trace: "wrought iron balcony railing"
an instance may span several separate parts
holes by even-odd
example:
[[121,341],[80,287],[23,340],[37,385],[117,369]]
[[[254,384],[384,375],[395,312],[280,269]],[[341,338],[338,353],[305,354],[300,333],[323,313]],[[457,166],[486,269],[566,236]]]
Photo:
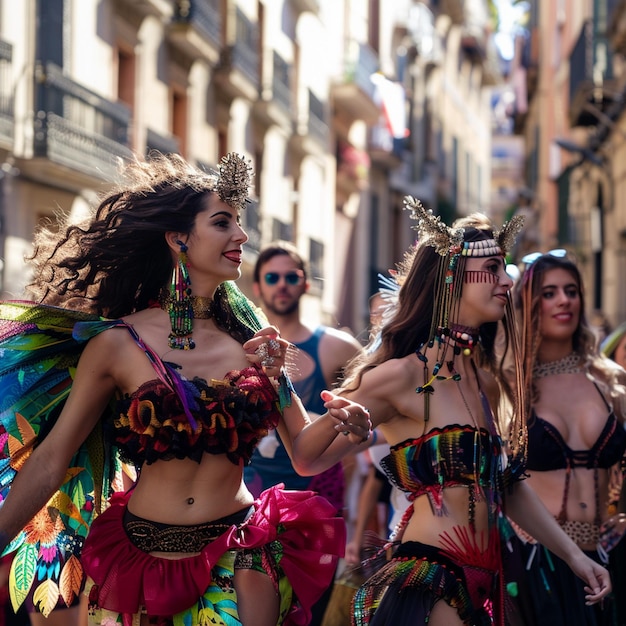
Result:
[[61,68],[49,62],[39,66],[36,73],[36,112],[34,124],[34,151],[35,155],[100,178],[106,178],[116,169],[116,157],[129,157],[131,153],[128,143],[128,132],[130,112],[126,105],[108,100],[64,75]]
[[236,13],[236,35],[234,43],[229,48],[231,62],[234,67],[242,71],[252,82],[257,83],[259,76],[258,31],[258,24],[253,23],[238,7]]
[[292,99],[290,83],[290,78],[289,65],[275,50],[273,53],[273,67],[272,90],[272,94],[277,103],[287,110],[291,110]]
[[589,103],[601,110],[605,108],[606,98],[603,87],[610,86],[614,78],[613,71],[612,53],[607,36],[596,30],[593,19],[589,19],[583,25],[579,37],[572,50],[570,57],[570,123],[574,126],[596,125],[599,116],[589,113]]
[[329,129],[326,121],[325,108],[324,104],[309,88],[308,92],[309,98],[309,105],[308,128],[310,134],[319,140],[324,142],[327,141]]
[[185,24],[193,27],[198,31],[200,35],[206,37],[213,45],[218,46],[221,44],[222,31],[222,22],[220,6],[220,0],[177,0],[173,19],[174,23]]

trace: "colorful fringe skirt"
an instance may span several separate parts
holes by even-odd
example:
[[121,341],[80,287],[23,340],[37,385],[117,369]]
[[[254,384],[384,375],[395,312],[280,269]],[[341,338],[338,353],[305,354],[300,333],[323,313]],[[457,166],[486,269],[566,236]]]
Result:
[[399,545],[389,562],[368,579],[358,590],[353,601],[353,626],[414,626],[426,624],[433,608],[437,602],[444,601],[456,610],[463,623],[472,626],[503,625],[501,580],[498,549],[491,547],[476,559],[469,554],[465,556],[457,549],[453,553],[419,542],[409,541]]
[[238,626],[237,600],[233,580],[238,554],[259,554],[257,561],[269,575],[280,598],[280,624],[287,626],[303,626],[308,624],[311,607],[332,581],[338,559],[345,547],[345,525],[328,502],[310,492],[284,491],[278,486],[264,492],[254,504],[254,510],[244,523],[232,526],[204,547],[199,554],[179,559],[160,558],[143,551],[131,542],[124,527],[124,520],[129,494],[115,494],[108,509],[93,522],[83,550],[82,561],[88,580],[86,592],[90,600],[90,624],[138,624],[140,615],[148,615],[155,624],[179,626],[196,626],[203,624]]

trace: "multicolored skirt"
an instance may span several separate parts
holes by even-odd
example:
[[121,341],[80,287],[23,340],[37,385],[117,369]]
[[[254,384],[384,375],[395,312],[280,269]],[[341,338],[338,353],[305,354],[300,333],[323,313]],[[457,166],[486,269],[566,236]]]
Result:
[[89,579],[86,592],[90,599],[90,622],[94,624],[118,623],[130,626],[138,621],[138,615],[147,614],[157,623],[178,626],[194,626],[207,623],[238,626],[237,600],[233,582],[237,557],[242,554],[259,556],[256,560],[269,575],[280,598],[280,624],[287,626],[305,626],[310,618],[310,608],[332,581],[337,562],[345,547],[345,525],[327,501],[311,492],[284,491],[278,486],[264,492],[254,504],[254,511],[243,523],[231,526],[203,548],[199,554],[179,559],[159,558],[139,549],[130,539],[124,527],[124,520],[129,494],[115,494],[108,509],[93,522],[83,550],[82,564]]
[[496,544],[477,554],[469,551],[465,555],[459,548],[452,552],[411,540],[400,544],[389,562],[368,579],[358,590],[353,601],[353,626],[379,626],[391,624],[399,626],[409,626],[428,623],[430,615],[436,603],[443,600],[456,610],[463,623],[472,626],[503,626],[502,591],[500,572],[499,545],[496,538]]

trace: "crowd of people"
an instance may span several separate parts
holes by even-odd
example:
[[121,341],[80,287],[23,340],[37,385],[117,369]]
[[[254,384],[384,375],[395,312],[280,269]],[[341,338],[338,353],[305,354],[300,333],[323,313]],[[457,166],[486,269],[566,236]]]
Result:
[[[620,327],[600,344],[587,320],[583,284],[577,262],[564,250],[526,255],[514,275],[506,264],[523,221],[514,217],[499,229],[478,212],[447,225],[411,197],[405,199],[418,239],[372,301],[369,337],[364,346],[347,331],[303,322],[300,305],[311,281],[305,257],[289,242],[273,242],[260,251],[253,271],[253,293],[245,295],[237,288],[247,236],[242,226],[252,171],[243,156],[226,154],[215,172],[201,171],[174,154],[128,164],[121,185],[105,195],[85,223],[65,222],[37,232],[31,259],[33,278],[25,300],[0,303],[0,547],[4,550],[11,601],[28,608],[31,624],[200,626],[208,623],[232,626],[323,626],[331,611],[333,585],[345,567],[360,574],[362,584],[352,593],[346,626],[620,625],[626,623],[624,601],[613,591],[626,577],[622,478],[626,462],[626,327]],[[356,466],[365,459],[364,486],[351,498],[347,470]],[[367,528],[381,535],[377,543],[365,541]],[[371,525],[380,502],[386,519]]]

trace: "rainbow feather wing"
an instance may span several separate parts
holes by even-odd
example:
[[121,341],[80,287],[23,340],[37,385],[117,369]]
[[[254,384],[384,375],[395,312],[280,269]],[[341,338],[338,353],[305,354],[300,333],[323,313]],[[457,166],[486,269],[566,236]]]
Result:
[[[87,339],[117,323],[78,312],[24,302],[2,302],[0,306],[0,504],[6,498],[14,478],[36,445],[52,429],[70,391],[77,362]],[[108,496],[110,478],[116,467],[113,457],[106,448],[100,427],[96,427],[73,457],[62,486],[39,512],[8,546],[4,553],[15,552],[9,582],[12,603],[16,609],[32,591],[34,604],[46,617],[61,598],[69,606],[79,593],[83,582],[83,574],[79,556],[93,516],[101,509],[103,500]]]

